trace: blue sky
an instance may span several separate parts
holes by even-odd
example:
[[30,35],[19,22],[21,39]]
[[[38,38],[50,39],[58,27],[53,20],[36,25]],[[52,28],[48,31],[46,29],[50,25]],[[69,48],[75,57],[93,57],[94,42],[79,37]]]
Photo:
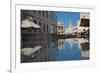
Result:
[[80,18],[80,13],[78,12],[58,12],[57,10],[56,15],[57,15],[57,19],[58,21],[62,21],[64,23],[64,27],[68,27],[67,26],[70,20],[73,26],[75,26],[77,25],[77,22]]

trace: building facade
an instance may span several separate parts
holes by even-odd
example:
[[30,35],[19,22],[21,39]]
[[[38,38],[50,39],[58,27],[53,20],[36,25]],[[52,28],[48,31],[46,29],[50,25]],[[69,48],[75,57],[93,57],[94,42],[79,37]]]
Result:
[[56,12],[51,11],[47,11],[33,10],[21,10],[21,24],[23,20],[27,19],[40,26],[40,28],[38,32],[42,32],[47,33],[48,32],[49,33],[53,33],[57,32],[57,17],[55,13]]
[[57,27],[58,35],[63,35],[64,33],[64,23],[60,21],[57,23]]
[[21,23],[20,22],[21,26],[21,62],[34,62],[47,61],[51,61],[55,60],[55,53],[58,47],[57,45],[58,43],[56,39],[55,42],[54,44],[56,44],[52,46],[52,43],[49,42],[52,40],[52,35],[48,35],[49,33],[52,34],[57,33],[57,17],[55,13],[56,12],[51,11],[47,11],[35,10],[21,10],[21,21],[20,19]]
[[89,34],[90,30],[90,15],[91,14],[82,12],[81,14],[80,12],[80,22],[78,28],[78,32],[77,36],[80,37],[89,37],[90,32]]
[[89,23],[90,19],[90,14],[88,13],[80,13],[80,26],[87,27],[91,26],[90,25]]

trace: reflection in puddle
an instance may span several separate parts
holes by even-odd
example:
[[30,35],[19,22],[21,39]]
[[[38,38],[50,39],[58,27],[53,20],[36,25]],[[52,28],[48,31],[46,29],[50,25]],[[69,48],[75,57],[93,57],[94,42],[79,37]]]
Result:
[[[62,49],[61,50],[61,47],[59,51],[58,49],[57,60],[64,60],[62,61],[69,60],[82,60],[89,59],[89,41],[87,39],[81,38],[73,38],[69,39],[65,39],[65,40],[64,42],[62,38],[62,41],[65,43],[61,45],[64,45]],[[61,42],[61,39],[60,40]],[[58,46],[58,48],[59,48],[59,47]]]
[[88,39],[80,38],[73,38],[69,39],[61,39],[53,40],[51,39],[38,41],[34,41],[34,42],[33,44],[31,39],[30,43],[32,44],[29,44],[29,42],[23,43],[26,44],[22,47],[21,52],[21,62],[38,62],[53,61],[60,61],[75,60],[84,60],[89,59],[89,53],[90,55],[89,50],[89,41]]
[[33,54],[40,50],[41,46],[37,46],[33,48],[25,48],[21,49],[22,54],[28,56],[32,55],[33,57]]

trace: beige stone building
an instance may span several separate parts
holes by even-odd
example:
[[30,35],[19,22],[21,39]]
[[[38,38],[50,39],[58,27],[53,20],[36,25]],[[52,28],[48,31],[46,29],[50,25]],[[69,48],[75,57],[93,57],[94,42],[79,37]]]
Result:
[[60,35],[64,34],[64,23],[60,21],[57,23],[57,29],[58,35]]

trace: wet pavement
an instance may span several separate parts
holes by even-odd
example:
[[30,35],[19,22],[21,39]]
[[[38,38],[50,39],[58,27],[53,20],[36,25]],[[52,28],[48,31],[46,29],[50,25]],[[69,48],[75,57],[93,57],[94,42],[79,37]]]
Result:
[[[43,40],[43,37],[41,36],[38,36],[37,41],[36,38],[26,39],[28,40],[23,40],[21,43],[21,61],[22,63],[35,62],[39,62],[54,61],[64,61],[79,60],[89,60],[90,57],[89,54],[90,56],[89,49],[90,51],[89,46],[89,40],[86,38],[67,38],[61,39],[63,38],[59,39],[61,38],[53,38],[49,36],[46,36]],[[29,36],[28,38],[30,38]],[[42,37],[42,40],[41,38]]]

